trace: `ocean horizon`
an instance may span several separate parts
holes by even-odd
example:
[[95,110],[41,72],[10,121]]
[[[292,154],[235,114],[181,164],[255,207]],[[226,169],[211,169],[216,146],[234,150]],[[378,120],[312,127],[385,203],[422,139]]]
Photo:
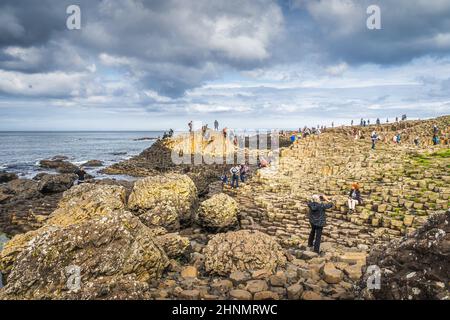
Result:
[[162,131],[0,131],[0,170],[15,173],[24,178],[31,178],[41,172],[55,172],[51,170],[45,170],[39,167],[39,161],[57,156],[66,156],[67,160],[75,164],[80,165],[90,160],[99,160],[103,162],[103,166],[92,168],[86,168],[88,173],[97,177],[103,176],[99,171],[105,167],[117,162],[125,160],[137,155],[153,144],[154,140],[139,140],[143,138],[157,139],[165,133]]

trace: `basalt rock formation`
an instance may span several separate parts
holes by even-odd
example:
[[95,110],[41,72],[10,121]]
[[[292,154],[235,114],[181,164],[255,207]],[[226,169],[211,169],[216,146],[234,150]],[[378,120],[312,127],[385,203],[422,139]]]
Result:
[[[220,153],[219,133],[213,133],[195,152],[184,135],[157,141],[139,156],[107,168],[104,172],[126,174],[144,178],[134,183],[109,180],[91,182],[94,187],[85,186],[87,195],[78,195],[76,186],[67,191],[58,209],[47,219],[39,219],[39,229],[16,236],[7,243],[0,255],[0,261],[6,287],[0,290],[0,296],[7,298],[25,298],[168,299],[356,299],[448,299],[448,213],[435,213],[448,210],[450,203],[449,149],[448,144],[450,120],[449,116],[423,121],[409,121],[366,127],[355,126],[327,129],[321,134],[303,138],[282,148],[279,159],[268,167],[256,171],[254,166],[248,180],[237,189],[221,185],[218,177],[229,165],[175,164],[172,160],[173,152],[180,143],[178,157]],[[306,244],[310,229],[306,202],[313,194],[327,194],[335,204],[327,213],[327,224],[324,229],[320,254],[310,251]],[[13,194],[16,205],[20,198],[43,197],[37,188],[38,181],[25,182],[12,180],[0,188],[5,195]],[[56,274],[55,269],[68,267],[75,262],[81,264],[82,282],[89,286],[75,292],[62,284],[68,274]],[[368,275],[367,266],[377,264],[382,271],[381,291],[363,291]],[[205,227],[205,214],[196,206],[200,198],[215,225],[227,225],[235,211],[238,224],[230,231]],[[359,183],[363,201],[352,213],[347,209],[347,202],[350,186],[354,182]],[[432,145],[433,124],[439,126],[442,145]],[[130,272],[125,257],[132,257],[136,252],[150,252],[148,259],[143,255],[136,258]],[[375,129],[380,136],[375,149],[371,149],[370,133]],[[391,137],[399,132],[403,135],[401,144],[393,144]],[[108,273],[104,274],[97,256],[105,258]],[[40,270],[39,280],[29,273],[32,268]],[[43,286],[54,283],[55,293],[48,292]],[[233,213],[216,220],[227,210]],[[19,278],[19,271],[25,273],[24,281]],[[291,133],[285,133],[283,140],[289,139]],[[412,141],[418,137],[421,142],[417,145]],[[74,200],[66,199],[73,192]],[[70,249],[66,255],[63,245]]]
[[195,185],[191,179],[186,175],[172,173],[141,179],[135,182],[133,190],[128,200],[128,208],[138,216],[145,225],[152,226],[161,226],[174,231],[179,229],[181,223],[191,220],[198,204],[197,190]]
[[237,224],[238,220],[237,216],[239,211],[237,202],[231,197],[224,193],[220,193],[212,196],[212,197],[202,202],[198,211],[198,218],[200,223],[204,226],[208,228],[219,229],[230,227]]
[[360,284],[362,288],[361,297],[367,299],[397,299],[408,300],[439,299],[450,300],[450,289],[449,285],[450,273],[450,211],[433,214],[426,224],[407,237],[395,242],[374,247],[370,253],[367,260],[368,265],[374,265],[380,268],[380,288],[367,288],[367,282],[372,283],[371,277],[373,272],[366,272]]
[[[79,223],[61,227],[45,227],[39,230],[32,240],[27,242],[16,256],[7,276],[6,287],[0,292],[0,299],[102,299],[123,297],[124,291],[130,293],[125,298],[142,297],[149,280],[159,278],[168,264],[168,259],[164,251],[154,243],[151,232],[134,216],[130,213],[123,211],[96,217]],[[79,287],[75,280],[73,286],[69,285],[70,276],[79,272]]]
[[230,232],[216,235],[210,240],[204,250],[205,260],[205,271],[221,275],[228,275],[233,272],[240,271],[267,270],[268,272],[275,271],[278,266],[284,266],[286,259],[280,246],[273,238],[259,231],[254,231],[240,230],[242,231]]

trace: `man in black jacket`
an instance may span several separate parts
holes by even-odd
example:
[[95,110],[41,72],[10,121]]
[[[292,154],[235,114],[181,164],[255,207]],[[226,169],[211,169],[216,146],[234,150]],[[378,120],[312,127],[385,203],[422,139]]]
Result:
[[[319,253],[320,251],[320,246],[322,231],[326,223],[326,209],[329,209],[333,207],[333,203],[331,203],[327,197],[323,195],[321,196],[313,195],[311,200],[308,204],[309,210],[309,219],[311,226],[311,230],[310,235],[308,241],[308,247],[314,247],[314,252]],[[329,203],[323,203],[327,201]]]

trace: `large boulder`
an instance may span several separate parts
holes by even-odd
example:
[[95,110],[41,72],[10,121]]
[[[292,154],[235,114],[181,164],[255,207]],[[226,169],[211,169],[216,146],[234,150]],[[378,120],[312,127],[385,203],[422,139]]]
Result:
[[141,220],[145,224],[149,226],[162,226],[171,231],[178,230],[181,222],[190,220],[195,212],[198,202],[197,190],[192,180],[186,175],[171,173],[168,174],[153,176],[136,181],[132,192],[128,200],[128,208],[136,214]]
[[124,187],[112,185],[101,185],[85,183],[86,184],[77,185],[65,192],[58,205],[58,208],[52,213],[47,221],[47,225],[65,226],[91,219],[93,217],[106,215],[118,210],[123,210],[125,207],[125,199],[126,195]]
[[58,159],[56,160],[41,160],[38,165],[42,168],[49,169],[53,169],[60,173],[77,173],[80,169],[79,167],[67,161],[66,161]]
[[[143,298],[148,287],[147,283],[151,280],[158,279],[168,264],[168,259],[165,253],[153,240],[153,235],[150,229],[141,223],[139,219],[127,211],[116,211],[109,214],[66,226],[49,226],[38,230],[24,243],[20,243],[21,247],[6,277],[6,285],[0,294],[0,299],[112,299]],[[14,245],[8,243],[5,249]]]
[[82,167],[99,167],[103,166],[103,162],[99,160],[90,160],[82,164]]
[[46,174],[41,176],[39,180],[38,186],[38,190],[42,193],[56,193],[65,191],[72,187],[74,183],[78,178],[77,174],[70,173],[66,174],[57,174],[59,175],[51,174]]
[[5,183],[13,180],[18,179],[18,178],[17,174],[13,173],[9,173],[4,171],[0,171],[0,183]]
[[232,226],[237,223],[238,204],[234,199],[224,193],[220,193],[212,196],[211,198],[201,203],[198,214],[198,217],[202,225],[209,228],[224,228]]
[[167,234],[156,236],[154,239],[157,244],[165,251],[168,257],[176,259],[182,257],[186,255],[190,246],[190,242],[188,238],[181,236],[177,233],[167,233]]
[[235,271],[263,270],[275,271],[278,266],[283,266],[286,262],[286,258],[280,245],[275,241],[273,237],[258,231],[241,230],[239,231],[223,233],[215,235],[208,243],[204,250],[205,260],[205,271],[220,275],[227,275]]

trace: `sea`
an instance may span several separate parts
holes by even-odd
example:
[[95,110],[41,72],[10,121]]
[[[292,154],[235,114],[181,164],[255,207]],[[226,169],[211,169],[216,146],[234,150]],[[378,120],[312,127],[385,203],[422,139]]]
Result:
[[84,170],[98,179],[109,177],[113,177],[126,179],[131,177],[103,175],[99,172],[102,168],[137,155],[154,143],[155,139],[162,136],[164,132],[158,131],[135,131],[105,132],[0,132],[0,171],[4,171],[16,173],[23,178],[31,178],[41,172],[52,172],[52,170],[44,170],[39,167],[39,160],[50,159],[55,156],[64,156],[68,157],[67,161],[80,165],[90,160],[99,160],[103,162],[104,167],[88,168]]

